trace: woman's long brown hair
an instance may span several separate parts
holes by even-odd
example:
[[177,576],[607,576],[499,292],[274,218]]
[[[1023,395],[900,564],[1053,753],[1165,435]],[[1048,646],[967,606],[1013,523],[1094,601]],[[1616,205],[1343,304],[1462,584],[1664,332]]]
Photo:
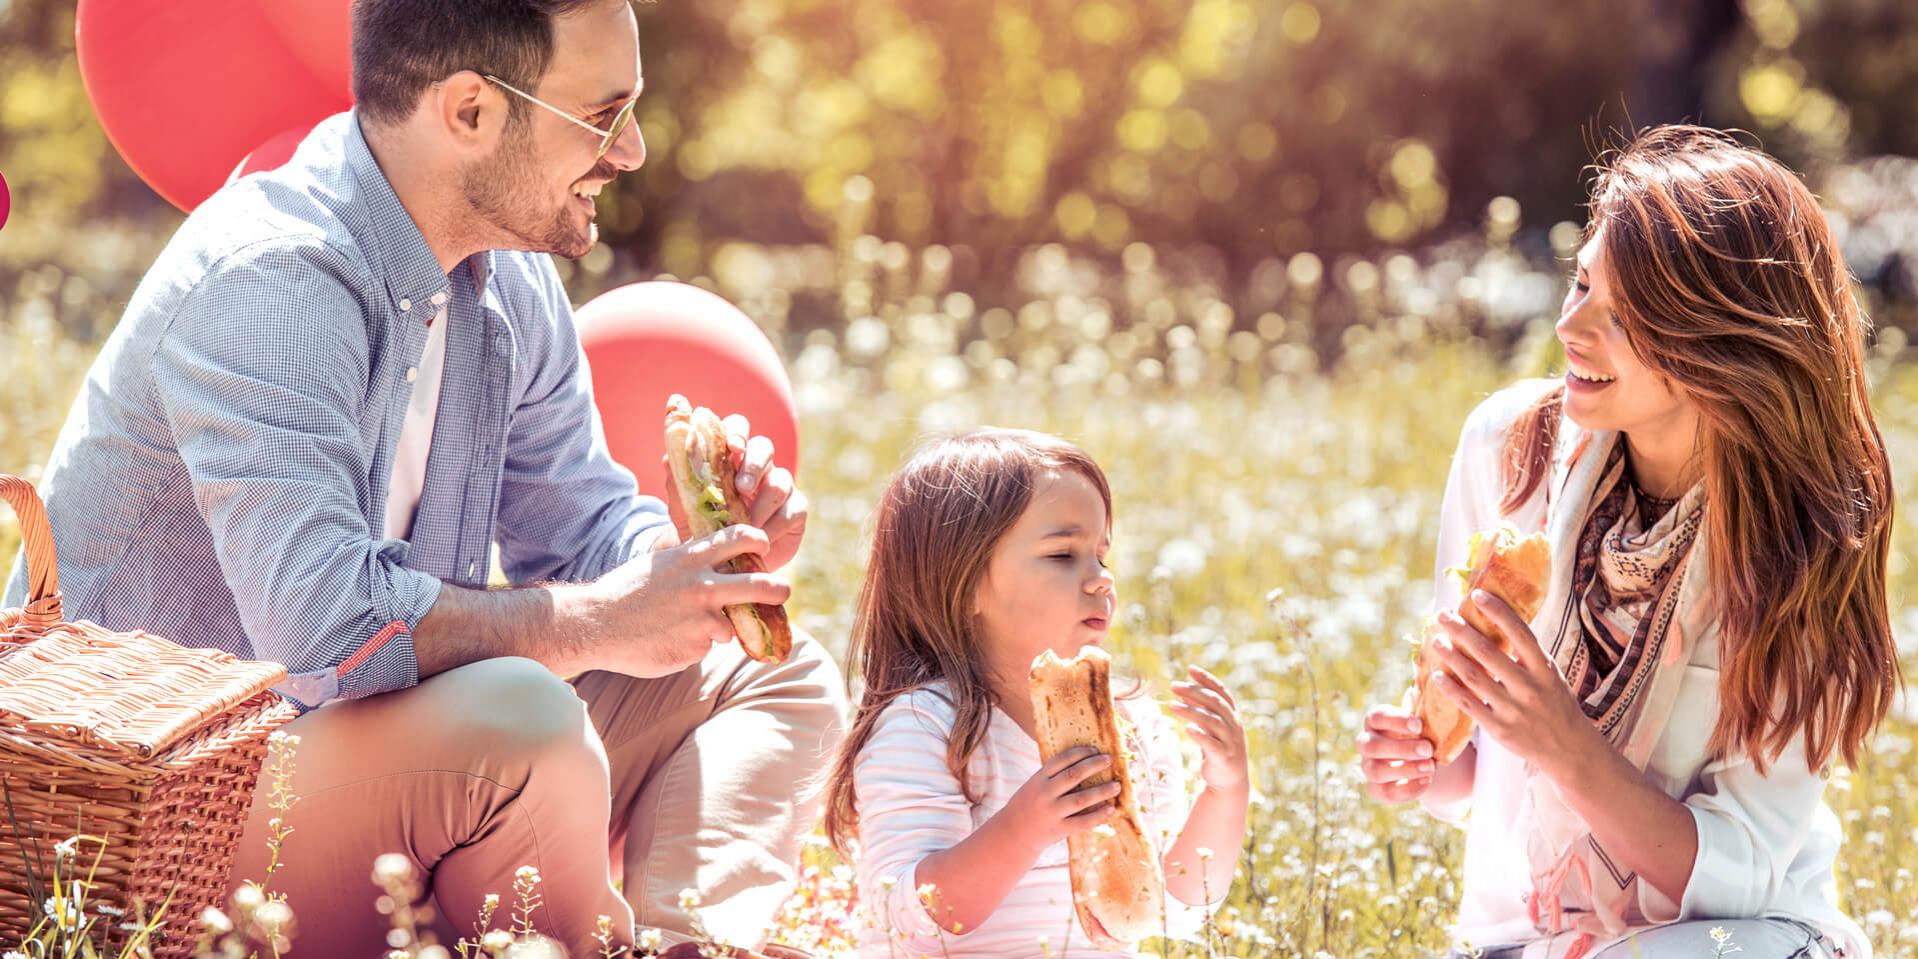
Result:
[[[1822,769],[1838,754],[1852,765],[1891,705],[1900,678],[1889,618],[1886,577],[1894,494],[1886,450],[1868,402],[1862,355],[1868,328],[1831,228],[1807,187],[1782,163],[1718,130],[1667,125],[1646,131],[1599,166],[1592,193],[1589,228],[1599,230],[1617,317],[1638,359],[1671,381],[1699,408],[1710,591],[1721,629],[1720,713],[1709,745],[1715,755],[1746,751],[1761,771],[1802,732],[1811,769]],[[1507,441],[1505,512],[1529,500],[1546,476],[1563,399],[1563,387],[1549,392],[1519,419]]]
[[986,737],[993,699],[972,606],[995,547],[1024,512],[1041,477],[1053,471],[1082,473],[1095,486],[1111,517],[1111,494],[1104,473],[1084,450],[1053,436],[1021,430],[985,429],[937,440],[922,448],[890,481],[878,505],[872,548],[850,638],[848,677],[857,675],[864,684],[849,734],[841,744],[826,785],[824,820],[828,838],[843,855],[849,848],[858,824],[853,777],[854,767],[884,708],[899,696],[943,681],[956,713],[946,761],[968,801],[981,802],[966,772],[970,759]]

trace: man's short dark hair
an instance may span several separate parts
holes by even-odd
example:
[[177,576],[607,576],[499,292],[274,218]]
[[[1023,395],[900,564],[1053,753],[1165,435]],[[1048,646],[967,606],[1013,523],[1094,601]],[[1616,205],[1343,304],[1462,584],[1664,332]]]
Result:
[[[352,0],[352,81],[354,98],[363,115],[376,126],[401,122],[412,114],[423,88],[464,69],[492,74],[523,90],[532,91],[548,68],[553,54],[553,18],[602,0]],[[530,104],[509,95],[509,123],[521,123]]]

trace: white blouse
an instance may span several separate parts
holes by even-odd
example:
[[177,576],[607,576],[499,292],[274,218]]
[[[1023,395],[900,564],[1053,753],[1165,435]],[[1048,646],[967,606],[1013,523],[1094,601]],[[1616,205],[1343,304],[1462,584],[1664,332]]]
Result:
[[[1705,749],[1718,715],[1719,647],[1714,630],[1695,645],[1673,713],[1650,757],[1645,773],[1664,791],[1687,806],[1697,827],[1698,847],[1690,882],[1677,903],[1642,881],[1637,884],[1639,909],[1650,922],[1767,917],[1792,917],[1820,928],[1837,946],[1843,959],[1870,959],[1871,947],[1861,928],[1839,911],[1834,866],[1842,834],[1840,822],[1822,799],[1826,778],[1807,768],[1804,736],[1798,737],[1761,775],[1745,756],[1712,760]],[[1525,942],[1525,959],[1561,956],[1576,933],[1548,936],[1533,927],[1523,897],[1531,890],[1524,837],[1499,826],[1516,820],[1526,780],[1524,762],[1481,731],[1474,732],[1476,770],[1470,796],[1448,806],[1425,802],[1427,810],[1444,821],[1472,823],[1467,829],[1461,904],[1453,939],[1481,948]],[[1461,597],[1458,583],[1442,570],[1461,561],[1472,533],[1508,522],[1527,532],[1544,528],[1546,508],[1543,490],[1511,514],[1501,515],[1503,447],[1516,418],[1555,381],[1525,381],[1491,396],[1470,415],[1462,432],[1444,496],[1437,552],[1434,610],[1455,608]],[[1593,943],[1594,954],[1609,942]]]
[[[987,735],[967,767],[972,787],[984,802],[969,804],[947,765],[947,745],[956,714],[939,685],[899,697],[885,708],[854,766],[860,849],[857,865],[862,924],[857,955],[863,959],[928,956],[975,957],[1023,957],[1068,955],[1082,959],[1130,959],[1140,953],[1096,951],[1077,920],[1070,885],[1067,842],[1062,840],[1045,850],[993,913],[976,928],[957,934],[941,931],[916,893],[915,874],[920,860],[960,843],[1000,809],[1042,766],[1037,742],[1004,713],[993,708]],[[1117,700],[1121,732],[1132,755],[1129,768],[1146,833],[1164,851],[1178,837],[1191,806],[1178,745],[1157,705],[1143,698]],[[1215,889],[1210,907],[1189,906],[1167,892],[1167,929],[1172,938],[1195,938],[1227,889]]]

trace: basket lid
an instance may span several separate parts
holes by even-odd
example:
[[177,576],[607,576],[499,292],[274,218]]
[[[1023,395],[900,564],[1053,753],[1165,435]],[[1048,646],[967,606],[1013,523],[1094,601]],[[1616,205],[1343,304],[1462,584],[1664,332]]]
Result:
[[92,622],[61,623],[0,656],[0,725],[92,751],[148,759],[283,680],[287,670],[278,663],[248,661],[215,649],[188,649],[146,632],[114,633]]

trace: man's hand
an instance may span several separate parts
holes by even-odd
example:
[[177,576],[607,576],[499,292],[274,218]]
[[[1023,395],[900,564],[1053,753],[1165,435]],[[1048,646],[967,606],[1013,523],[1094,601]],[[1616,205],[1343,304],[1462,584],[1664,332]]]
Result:
[[737,574],[715,572],[716,567],[742,554],[766,555],[769,539],[759,528],[736,524],[702,539],[639,555],[582,589],[591,636],[590,647],[581,651],[584,668],[604,669],[642,678],[669,675],[700,661],[715,643],[733,640],[735,631],[723,608],[739,604],[784,604],[791,588],[767,573]]
[[[767,571],[777,571],[791,562],[800,547],[808,516],[806,498],[797,490],[790,470],[773,465],[774,445],[770,438],[752,435],[746,417],[734,413],[723,420],[728,439],[729,451],[736,469],[736,489],[751,510],[743,523],[764,531],[770,544],[761,557]],[[665,497],[679,543],[689,539],[689,523],[677,496]],[[662,471],[666,489],[673,490],[674,482],[667,460],[662,456]]]

